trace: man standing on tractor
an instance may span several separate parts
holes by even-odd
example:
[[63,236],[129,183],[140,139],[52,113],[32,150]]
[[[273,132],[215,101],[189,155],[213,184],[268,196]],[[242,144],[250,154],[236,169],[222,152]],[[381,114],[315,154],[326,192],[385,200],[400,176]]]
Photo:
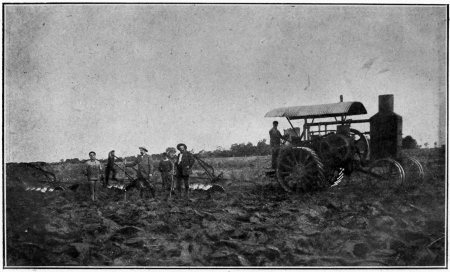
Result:
[[115,162],[115,151],[113,150],[111,150],[108,154],[107,164],[105,170],[105,182],[102,186],[106,188],[109,182],[109,178],[111,171],[112,173],[112,180],[117,180],[116,177],[116,169],[114,168]]
[[178,196],[181,197],[182,191],[182,182],[184,183],[185,191],[185,198],[189,200],[189,176],[192,172],[192,166],[194,165],[195,161],[191,154],[187,150],[186,152],[187,147],[185,144],[181,143],[177,145],[177,149],[181,152],[178,155],[176,164],[177,178],[177,182]]
[[158,170],[159,170],[161,174],[162,186],[163,193],[167,193],[167,196],[165,196],[165,199],[167,199],[169,194],[170,194],[171,190],[173,190],[173,171],[174,167],[172,161],[168,159],[168,154],[165,152],[162,154],[163,158],[159,163]]
[[281,139],[285,139],[277,128],[278,126],[278,121],[274,121],[273,124],[273,128],[269,130],[270,140],[270,144],[272,151],[272,168],[276,170],[278,156],[279,156],[280,149]]
[[125,160],[125,167],[132,167],[136,165],[138,166],[137,173],[137,178],[134,183],[129,184],[126,188],[126,191],[134,187],[139,187],[140,192],[140,196],[142,199],[144,195],[144,191],[147,187],[154,199],[155,197],[155,189],[153,184],[151,184],[151,179],[153,175],[153,162],[150,156],[147,154],[148,150],[144,147],[139,147],[140,151],[140,155],[138,155],[135,161],[131,163],[127,163]]
[[88,182],[89,187],[91,195],[91,200],[95,202],[98,200],[98,192],[99,188],[100,178],[102,167],[99,161],[95,159],[96,153],[92,150],[89,154],[90,159],[85,163],[84,170],[85,175],[87,176]]

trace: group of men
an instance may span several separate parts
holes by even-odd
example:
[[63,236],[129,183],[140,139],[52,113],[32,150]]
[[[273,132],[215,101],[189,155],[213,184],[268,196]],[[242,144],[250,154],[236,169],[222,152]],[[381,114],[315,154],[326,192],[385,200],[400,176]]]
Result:
[[[161,175],[162,187],[166,199],[174,190],[173,177],[175,173],[177,182],[176,187],[178,192],[177,196],[182,197],[182,188],[184,184],[184,196],[188,199],[189,191],[189,176],[192,172],[192,167],[195,162],[192,155],[188,152],[185,144],[181,143],[176,146],[180,152],[174,164],[165,152],[163,154],[163,159],[159,162],[158,169]],[[125,162],[125,167],[132,167],[137,165],[137,178],[125,188],[126,192],[135,187],[139,188],[141,198],[147,189],[155,199],[156,195],[153,175],[154,171],[153,161],[147,153],[149,151],[144,147],[139,147],[140,153],[134,161],[129,163]],[[91,197],[92,201],[97,201],[100,184],[102,167],[99,161],[95,159],[96,154],[93,150],[89,154],[90,159],[85,163],[85,174],[90,185]],[[272,129],[269,132],[270,140],[270,144],[272,151],[272,168],[276,170],[278,156],[280,151],[281,140],[286,140],[287,136],[283,136],[277,128],[279,123],[274,120]],[[105,181],[103,185],[105,188],[109,183],[109,177],[112,172],[112,179],[116,181],[115,157],[115,150],[109,151],[105,172]]]
[[[158,165],[158,170],[161,176],[164,198],[166,201],[173,192],[177,197],[183,197],[182,188],[184,184],[184,197],[188,200],[189,192],[189,176],[192,172],[192,168],[195,162],[192,154],[188,152],[186,144],[180,143],[176,148],[180,151],[174,164],[167,153],[163,153],[163,158]],[[149,191],[152,197],[156,199],[155,181],[153,161],[150,155],[147,154],[148,150],[144,147],[139,147],[140,153],[133,162],[124,162],[125,167],[132,167],[137,166],[137,175],[136,179],[131,178],[132,182],[125,187],[126,192],[137,187],[140,191],[140,197],[144,197],[145,191]],[[102,174],[102,165],[96,158],[96,153],[92,150],[89,154],[89,159],[85,164],[85,174],[88,180],[91,196],[91,201],[98,201],[98,193],[100,186]],[[105,177],[103,187],[107,187],[109,183],[109,178],[112,172],[112,180],[116,180],[117,173],[115,159],[115,151],[113,150],[108,153],[108,158],[105,170]],[[177,191],[176,195],[174,189],[173,178],[174,174],[176,177],[177,184],[176,185]],[[124,169],[121,169],[127,174]]]

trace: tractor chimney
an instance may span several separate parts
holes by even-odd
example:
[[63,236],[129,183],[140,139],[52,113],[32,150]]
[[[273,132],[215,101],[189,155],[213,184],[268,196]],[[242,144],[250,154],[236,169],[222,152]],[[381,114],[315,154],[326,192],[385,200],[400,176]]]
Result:
[[394,97],[393,95],[379,95],[379,112],[370,118],[370,143],[371,153],[370,155],[371,159],[393,158],[397,160],[401,159],[402,155],[402,117],[393,111]]
[[343,102],[343,95],[340,95],[340,102]]
[[380,95],[379,98],[379,112],[393,112],[394,102],[394,96],[392,95]]

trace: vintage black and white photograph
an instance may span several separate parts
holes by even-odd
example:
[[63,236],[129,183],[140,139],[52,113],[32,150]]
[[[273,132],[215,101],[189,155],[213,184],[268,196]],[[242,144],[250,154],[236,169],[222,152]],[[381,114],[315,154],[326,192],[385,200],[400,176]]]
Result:
[[448,46],[448,4],[168,3],[71,3],[3,3],[3,268],[96,268],[105,269],[150,268],[304,268],[375,269],[398,268],[448,268],[447,208]]

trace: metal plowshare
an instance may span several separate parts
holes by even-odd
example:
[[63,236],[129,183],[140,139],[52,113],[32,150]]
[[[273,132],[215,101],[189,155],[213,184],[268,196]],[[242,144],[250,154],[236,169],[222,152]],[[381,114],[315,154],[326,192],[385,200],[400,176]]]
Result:
[[[286,140],[282,146],[279,154],[276,168],[266,172],[268,176],[275,177],[281,186],[288,192],[310,190],[336,185],[343,175],[349,176],[356,172],[365,174],[365,183],[373,189],[401,188],[407,182],[423,179],[424,175],[423,167],[417,159],[405,156],[402,151],[402,117],[393,111],[394,95],[379,95],[379,112],[368,119],[354,120],[347,118],[351,116],[368,114],[362,102],[343,102],[342,95],[340,103],[279,108],[269,111],[264,117],[285,117],[292,128],[285,131]],[[370,132],[361,132],[351,127],[351,124],[370,123]],[[293,127],[292,120],[304,120],[303,129],[300,135],[300,127]],[[333,118],[335,120],[318,122],[314,120],[321,118]]]

